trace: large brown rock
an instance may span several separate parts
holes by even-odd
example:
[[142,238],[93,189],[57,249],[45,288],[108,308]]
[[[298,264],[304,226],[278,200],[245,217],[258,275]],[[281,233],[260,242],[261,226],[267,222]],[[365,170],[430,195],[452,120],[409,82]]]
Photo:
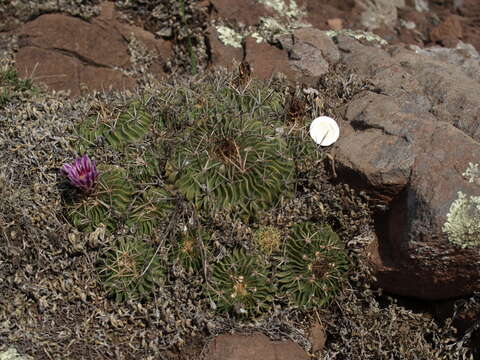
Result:
[[69,54],[78,58],[89,64],[103,66],[113,66],[124,67],[129,65],[129,58],[125,43],[121,35],[117,32],[85,21],[77,18],[60,14],[47,14],[41,16],[34,20],[23,25],[18,33],[21,39],[21,47],[29,46],[60,51]]
[[210,4],[213,6],[216,16],[230,22],[236,22],[248,26],[258,24],[261,17],[271,16],[274,15],[273,10],[254,0],[230,1],[232,0],[210,0]]
[[68,90],[72,96],[80,95],[83,87],[94,90],[125,89],[134,87],[136,83],[134,79],[130,78],[118,71],[107,67],[93,66],[86,65],[73,56],[59,51],[52,51],[51,50],[28,46],[22,48],[16,56],[16,66],[22,76],[33,78],[36,81],[45,83],[50,88],[54,90]]
[[308,354],[298,345],[292,342],[275,342],[271,341],[263,334],[248,335],[250,336],[236,335],[221,335],[216,337],[209,345],[205,360],[296,360],[305,360],[309,359]]
[[343,52],[343,61],[369,79],[376,88],[375,92],[365,91],[357,95],[347,106],[340,139],[333,150],[338,167],[337,172],[340,178],[363,190],[368,191],[381,207],[388,209],[379,213],[376,219],[378,240],[370,249],[371,260],[379,286],[392,293],[432,300],[446,299],[467,295],[480,289],[480,254],[478,249],[463,249],[450,243],[442,229],[450,206],[460,191],[468,195],[480,195],[480,187],[467,182],[462,175],[469,163],[478,163],[480,152],[480,84],[467,76],[461,68],[403,48],[391,48],[387,50],[361,45],[354,40],[338,37],[338,46]]
[[463,37],[462,25],[458,16],[450,15],[443,21],[437,26],[431,30],[430,35],[430,40],[435,43],[440,43],[446,46],[450,46],[457,43],[459,39]]
[[269,79],[276,74],[281,73],[291,80],[295,80],[297,76],[296,72],[290,67],[287,51],[283,50],[264,42],[258,43],[253,37],[248,37],[245,42],[245,59],[251,66],[253,76],[265,80]]
[[16,55],[16,66],[21,76],[29,76],[55,90],[68,90],[72,96],[80,95],[80,88],[87,88],[93,90],[122,89],[132,88],[136,85],[136,81],[133,77],[125,75],[121,70],[131,69],[133,65],[129,51],[128,42],[132,35],[144,45],[146,49],[152,53],[154,59],[150,65],[150,71],[159,76],[163,75],[163,69],[162,65],[170,55],[171,45],[138,27],[118,22],[113,3],[107,2],[102,5],[100,16],[89,22],[63,14],[48,14],[40,16],[34,20],[23,25],[15,32],[19,37],[19,50]]

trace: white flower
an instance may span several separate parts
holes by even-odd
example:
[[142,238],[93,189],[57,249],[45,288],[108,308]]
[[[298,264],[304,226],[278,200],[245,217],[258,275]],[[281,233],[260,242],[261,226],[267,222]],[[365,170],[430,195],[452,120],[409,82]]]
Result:
[[313,120],[310,126],[310,135],[314,141],[318,144],[322,146],[329,146],[338,140],[340,132],[338,125],[335,120],[329,117],[325,116],[321,116]]

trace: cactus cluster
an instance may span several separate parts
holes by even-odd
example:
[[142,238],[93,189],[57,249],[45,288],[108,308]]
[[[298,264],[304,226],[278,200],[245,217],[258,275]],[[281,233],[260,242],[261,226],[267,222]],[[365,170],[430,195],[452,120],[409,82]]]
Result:
[[[255,84],[253,80],[238,83],[238,76],[229,80],[219,80],[172,89],[173,93],[151,98],[148,104],[135,100],[117,115],[100,104],[98,115],[87,117],[77,128],[76,149],[98,155],[116,165],[100,165],[94,188],[67,201],[67,215],[73,225],[84,231],[92,232],[102,224],[114,235],[123,234],[105,253],[99,268],[101,281],[110,294],[119,301],[147,297],[163,277],[161,261],[145,239],[169,232],[165,245],[169,255],[162,260],[167,266],[181,265],[188,275],[205,277],[205,295],[212,299],[218,311],[232,312],[240,316],[254,316],[268,309],[276,302],[305,306],[324,305],[337,292],[347,265],[345,252],[336,234],[329,227],[319,227],[310,223],[294,225],[289,236],[282,226],[265,226],[256,224],[249,251],[237,245],[222,249],[227,252],[219,261],[212,261],[220,244],[210,240],[213,234],[204,229],[213,221],[215,213],[224,212],[237,221],[254,224],[282,199],[292,195],[295,171],[294,155],[300,153],[291,147],[291,132],[278,131],[286,125],[280,111],[291,106],[279,91]],[[194,229],[188,223],[174,220],[185,209],[190,209],[199,223]]]
[[172,195],[167,191],[160,187],[151,187],[146,190],[138,190],[136,198],[131,205],[131,209],[129,217],[126,221],[126,225],[128,226],[136,232],[145,235],[151,235],[162,219],[167,218],[174,208]]
[[104,130],[104,135],[108,143],[115,149],[121,149],[131,143],[139,142],[147,133],[153,121],[150,115],[146,111],[143,105],[138,102],[132,102],[126,111],[120,114],[119,117]]
[[265,209],[274,204],[278,199],[283,189],[288,190],[288,184],[292,171],[290,161],[283,156],[284,146],[280,139],[267,139],[266,135],[262,129],[261,123],[241,118],[231,119],[218,116],[194,131],[191,135],[188,148],[179,147],[175,159],[174,166],[178,173],[175,179],[175,184],[188,200],[193,201],[197,207],[217,211],[221,209],[238,210],[253,215],[258,211]]

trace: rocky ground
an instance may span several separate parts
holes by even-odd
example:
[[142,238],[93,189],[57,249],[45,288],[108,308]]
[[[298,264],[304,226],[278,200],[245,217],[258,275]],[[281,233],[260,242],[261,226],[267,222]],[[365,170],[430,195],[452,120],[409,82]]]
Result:
[[[398,0],[394,1],[266,0],[154,1],[126,0],[111,2],[94,0],[33,2],[21,0],[0,2],[0,86],[0,149],[3,161],[0,171],[0,193],[5,200],[0,207],[0,238],[4,245],[0,250],[0,359],[42,358],[251,359],[461,359],[479,355],[480,277],[478,246],[457,246],[445,235],[444,225],[459,191],[473,202],[480,195],[478,183],[465,181],[466,168],[479,162],[480,146],[480,71],[480,2],[473,0]],[[278,89],[286,133],[306,138],[309,118],[326,114],[338,120],[342,135],[335,146],[318,154],[322,160],[317,169],[297,167],[298,188],[293,199],[277,208],[260,224],[214,218],[203,221],[214,230],[216,262],[233,246],[250,242],[256,227],[267,225],[287,230],[289,222],[303,220],[328,221],[345,243],[355,270],[349,274],[348,284],[328,307],[304,310],[281,302],[262,316],[247,320],[214,311],[201,292],[203,277],[185,274],[175,266],[168,270],[168,283],[151,302],[114,303],[101,288],[94,271],[98,257],[113,238],[100,230],[89,233],[78,233],[63,216],[63,200],[58,184],[58,168],[75,154],[69,142],[77,122],[98,113],[107,118],[124,107],[126,99],[157,98],[148,111],[160,117],[175,112],[169,94],[193,91],[197,83],[211,80],[206,74],[223,66],[231,70],[231,84],[247,84],[255,78],[268,81],[267,88]],[[122,166],[118,155],[96,151],[94,158]],[[181,202],[179,228],[193,212],[185,202]]]

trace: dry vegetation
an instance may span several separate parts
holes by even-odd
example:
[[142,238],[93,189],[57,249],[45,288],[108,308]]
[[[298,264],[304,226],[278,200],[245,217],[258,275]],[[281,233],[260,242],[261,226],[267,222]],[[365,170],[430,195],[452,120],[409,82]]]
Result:
[[[427,316],[414,313],[392,302],[378,299],[368,285],[369,276],[360,254],[369,241],[370,213],[367,204],[346,186],[331,184],[328,173],[320,165],[325,154],[317,149],[304,148],[298,144],[309,141],[305,127],[285,116],[284,121],[288,128],[296,127],[296,151],[308,153],[307,160],[296,167],[295,189],[292,197],[285,198],[257,220],[243,220],[228,212],[206,215],[200,213],[180,193],[176,193],[175,213],[147,238],[165,268],[165,282],[155,287],[151,297],[143,300],[116,301],[110,297],[97,268],[102,255],[116,240],[130,230],[122,226],[111,233],[101,226],[90,232],[79,232],[66,219],[65,194],[72,190],[60,175],[59,167],[75,158],[75,127],[95,112],[117,113],[134,99],[153,98],[148,110],[153,118],[172,115],[170,96],[188,93],[188,88],[198,89],[199,84],[212,82],[235,83],[235,74],[219,73],[212,76],[143,88],[136,94],[124,93],[96,94],[71,101],[63,97],[12,85],[10,73],[2,86],[10,86],[11,96],[3,105],[0,115],[0,148],[2,160],[0,167],[0,280],[0,350],[11,346],[37,359],[58,358],[92,359],[105,358],[199,358],[203,344],[214,335],[233,330],[241,332],[261,331],[275,339],[293,339],[309,351],[310,345],[306,337],[307,328],[318,316],[327,324],[328,342],[322,356],[326,359],[462,359],[467,352],[454,338],[454,329],[447,323],[440,326]],[[351,263],[348,283],[328,307],[303,309],[292,305],[280,295],[260,314],[247,318],[213,310],[212,302],[203,290],[207,273],[236,246],[254,252],[254,232],[261,226],[278,227],[284,234],[292,224],[306,220],[330,224],[346,245]],[[195,219],[212,234],[212,252],[203,258],[202,270],[193,273],[176,261],[172,261],[168,245],[175,233]],[[93,150],[98,163],[122,165],[122,157],[101,147]],[[304,98],[307,116],[312,116],[316,110],[309,98]],[[288,107],[290,92],[284,89],[284,106]],[[168,182],[164,172],[160,171],[158,181]],[[277,88],[282,93],[282,84],[271,84],[267,88]],[[165,131],[160,135],[166,142],[171,134]]]
[[[19,79],[7,65],[0,72],[0,236],[0,353],[12,347],[37,359],[201,359],[203,347],[213,336],[232,331],[243,333],[262,332],[274,340],[291,339],[310,352],[311,345],[306,334],[310,325],[319,319],[325,324],[328,338],[325,349],[313,357],[322,359],[471,359],[470,346],[475,327],[459,338],[449,320],[439,323],[426,314],[412,311],[369,287],[372,278],[363,258],[363,251],[371,240],[371,211],[367,199],[332,177],[334,168],[325,151],[315,147],[308,136],[308,120],[320,114],[336,116],[345,102],[369,84],[340,66],[322,78],[316,89],[307,96],[299,89],[290,89],[280,81],[262,85],[229,73],[222,72],[158,84],[146,77],[134,93],[98,93],[72,100],[60,94],[53,95],[33,87],[29,81]],[[154,285],[149,296],[116,299],[105,283],[98,265],[105,262],[105,254],[134,233],[131,222],[115,219],[119,225],[112,230],[100,225],[81,233],[72,223],[68,213],[69,196],[73,191],[59,171],[62,165],[73,160],[83,148],[79,147],[78,126],[93,116],[106,121],[117,119],[133,101],[144,102],[149,115],[157,125],[150,127],[145,139],[132,148],[142,161],[146,148],[156,141],[167,145],[158,147],[157,171],[147,177],[171,192],[174,205],[172,211],[154,226],[154,231],[141,235],[162,270],[161,280]],[[178,146],[188,147],[189,136],[175,137],[193,122],[190,112],[203,106],[198,100],[203,91],[222,84],[235,88],[253,87],[257,102],[274,89],[278,95],[276,109],[278,134],[302,161],[295,161],[291,195],[279,198],[262,216],[238,216],[232,211],[207,212],[191,203],[174,180],[168,159]],[[271,265],[278,261],[277,239],[284,239],[293,225],[305,221],[329,224],[338,235],[348,254],[350,268],[338,293],[326,306],[302,308],[291,303],[280,290],[272,295],[272,301],[252,316],[245,317],[236,305],[219,307],[205,289],[215,265],[227,259],[233,248],[260,255]],[[204,62],[202,50],[198,58],[192,57],[191,47],[201,47],[201,15],[192,15],[190,6],[181,16],[182,3],[178,1],[165,18],[156,17],[154,8],[165,6],[168,2],[121,1],[117,4],[130,16],[155,31],[170,32],[177,40],[178,65],[192,70],[196,61]],[[58,5],[66,12],[87,17],[95,14],[97,1],[81,1],[70,9],[70,2],[44,1],[36,11],[20,0],[13,14],[6,14],[24,20],[35,16],[41,11],[58,11]],[[87,151],[98,163],[125,167],[136,164],[120,150],[113,150],[101,139]],[[215,146],[219,160],[232,159],[237,142],[231,141]],[[199,262],[182,255],[200,244]],[[478,296],[461,305],[466,310],[479,308]],[[269,243],[259,245],[259,238],[265,238],[267,229],[273,234]],[[195,233],[193,245],[187,227]],[[244,291],[236,284],[236,292]]]

